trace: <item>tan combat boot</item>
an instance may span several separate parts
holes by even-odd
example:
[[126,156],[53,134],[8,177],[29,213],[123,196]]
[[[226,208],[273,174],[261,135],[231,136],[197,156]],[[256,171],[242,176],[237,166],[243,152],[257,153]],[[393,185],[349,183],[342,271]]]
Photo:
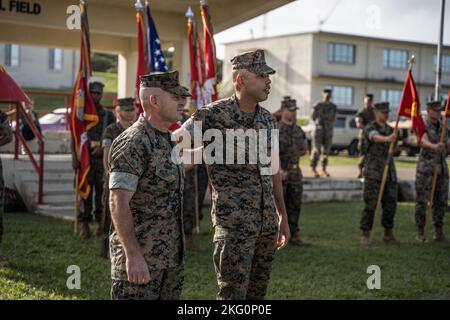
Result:
[[325,177],[330,177],[330,174],[327,172],[326,167],[327,166],[323,166],[322,169],[322,175]]
[[186,246],[186,250],[194,252],[200,252],[201,250],[202,249],[198,246],[194,244],[193,240],[193,236],[191,235],[186,235],[185,238]]
[[398,244],[399,242],[399,241],[395,239],[392,229],[384,229],[383,243],[384,241],[387,244]]
[[418,228],[418,232],[416,238],[416,240],[423,243],[426,242],[425,233],[424,227],[423,226],[419,226]]
[[437,227],[436,226],[435,231],[433,238],[434,241],[441,242],[445,241],[445,238],[442,227]]
[[290,239],[289,242],[291,245],[298,246],[310,246],[310,244],[305,242],[304,242],[299,233],[295,233]]
[[80,233],[80,237],[83,239],[87,239],[91,237],[91,232],[89,227],[89,223],[87,222],[81,222],[79,223]]
[[365,245],[369,245],[370,243],[370,231],[363,231],[362,235],[360,239],[360,244]]
[[315,167],[311,167],[311,172],[313,177],[316,178],[320,178],[320,176]]

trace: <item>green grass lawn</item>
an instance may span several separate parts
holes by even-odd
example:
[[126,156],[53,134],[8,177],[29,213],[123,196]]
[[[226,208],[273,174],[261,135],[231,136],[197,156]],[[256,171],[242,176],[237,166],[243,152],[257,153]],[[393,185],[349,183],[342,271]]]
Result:
[[[267,296],[271,299],[450,299],[450,278],[447,273],[450,262],[450,244],[437,244],[432,242],[422,245],[414,242],[413,203],[399,203],[396,219],[396,234],[403,244],[396,246],[387,246],[379,242],[369,247],[363,247],[358,244],[360,234],[358,226],[362,203],[324,203],[304,205],[301,220],[305,239],[314,245],[309,248],[288,247],[277,253]],[[110,263],[98,256],[100,244],[98,237],[83,242],[73,235],[72,224],[28,214],[6,214],[5,221],[6,235],[3,248],[11,263],[11,267],[0,271],[0,299],[109,299],[110,281]],[[209,221],[203,221],[202,234],[194,240],[204,249],[201,253],[187,253],[186,276],[183,299],[214,299],[217,289],[212,260],[212,232]],[[66,270],[69,265],[78,265],[81,269],[81,290],[69,290],[66,286],[67,277]],[[368,266],[373,264],[381,267],[381,290],[368,290],[366,286]],[[376,237],[381,238],[381,229]]]

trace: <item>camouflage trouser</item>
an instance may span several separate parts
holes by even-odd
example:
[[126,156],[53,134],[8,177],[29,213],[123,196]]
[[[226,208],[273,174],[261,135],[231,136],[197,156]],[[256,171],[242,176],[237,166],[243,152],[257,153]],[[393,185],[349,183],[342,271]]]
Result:
[[104,219],[103,224],[103,235],[102,244],[105,251],[110,248],[109,247],[109,237],[111,230],[112,224],[112,220],[109,205],[109,174],[104,175],[103,198],[103,215]]
[[[368,231],[372,228],[378,195],[381,182],[370,178],[364,178],[363,195],[365,206],[363,210],[360,225],[361,230]],[[397,181],[386,181],[386,182],[381,204],[382,206],[382,226],[386,229],[392,229],[394,225],[394,216],[396,211],[397,201]]]
[[95,208],[94,215],[97,222],[101,222],[103,211],[103,178],[104,172],[103,165],[101,161],[97,159],[91,159],[91,167],[87,179],[91,187],[91,190],[86,200],[82,199],[82,206],[79,213],[78,218],[79,222],[88,222],[92,220],[93,200],[93,195],[95,192]]
[[358,145],[359,156],[358,167],[361,172],[362,172],[365,163],[366,157],[366,147],[364,142],[365,140],[361,135],[359,136]]
[[208,185],[209,180],[208,177],[206,166],[205,164],[200,164],[202,165],[196,165],[198,177],[198,185],[199,191],[198,189],[199,194],[198,198],[199,204],[199,217],[200,221],[203,218],[202,209],[206,192]]
[[[425,226],[426,214],[432,186],[433,173],[427,175],[418,173],[416,176],[416,196],[415,219],[417,227],[421,227]],[[435,227],[442,227],[444,215],[447,207],[449,178],[445,175],[438,175],[434,197],[433,201],[432,216]]]
[[328,156],[330,155],[331,151],[333,135],[333,128],[329,128],[319,127],[314,130],[312,136],[312,147],[311,162],[310,166],[314,168],[318,166],[317,165],[321,155],[322,155],[322,159],[321,163],[324,168],[328,165]]
[[122,280],[112,280],[111,296],[113,300],[180,300],[184,279],[184,265],[180,265],[171,269],[159,270],[154,270],[150,272],[150,283],[143,285],[135,284]]
[[299,230],[298,223],[299,225],[299,220],[301,209],[303,189],[303,185],[301,181],[296,183],[283,182],[284,196],[284,200],[288,217],[288,220],[291,236],[295,235]]
[[259,300],[265,297],[270,276],[272,263],[276,249],[277,234],[256,235],[252,236],[239,231],[231,230],[216,226],[214,238],[214,259],[215,269],[219,290],[217,295],[217,299],[222,300]]
[[[0,243],[1,245],[4,231],[3,221],[4,207],[4,200],[5,194],[4,189],[5,189],[3,176],[2,163],[0,158]],[[0,251],[1,253],[1,249],[0,247]]]
[[192,235],[195,224],[195,202],[196,198],[195,185],[195,171],[197,167],[196,165],[191,171],[186,172],[185,179],[185,183],[183,199],[183,215],[184,231],[186,235]]

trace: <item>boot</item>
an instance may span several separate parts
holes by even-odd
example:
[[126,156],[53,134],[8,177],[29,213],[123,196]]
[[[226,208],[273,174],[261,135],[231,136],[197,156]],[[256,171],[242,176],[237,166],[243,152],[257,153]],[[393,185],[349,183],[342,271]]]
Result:
[[445,241],[445,238],[442,227],[437,227],[436,226],[435,231],[433,238],[434,241],[441,242]]
[[303,241],[303,239],[301,238],[299,233],[295,233],[290,239],[289,242],[291,245],[298,246],[310,246],[310,244]]
[[426,242],[425,233],[424,227],[423,226],[419,226],[418,228],[418,232],[416,238],[416,240],[423,243]]
[[330,174],[327,172],[326,167],[327,166],[323,166],[322,169],[322,175],[325,177],[330,177]]
[[359,169],[359,172],[357,176],[356,175],[356,179],[361,179],[363,176],[362,171],[363,170]]
[[91,237],[91,232],[89,227],[89,223],[87,222],[81,222],[79,223],[80,233],[80,237],[83,239],[87,239]]
[[365,245],[369,245],[370,243],[370,231],[363,231],[362,235],[360,239],[360,244]]
[[4,256],[0,255],[0,269],[9,267],[10,264],[9,263]]
[[399,242],[399,241],[395,239],[392,229],[385,229],[384,231],[383,242],[385,242],[387,244],[398,244]]
[[186,244],[186,250],[194,252],[199,252],[201,251],[200,247],[194,244],[193,240],[193,236],[191,235],[187,235],[185,236]]
[[315,178],[320,178],[320,176],[315,167],[311,167],[312,176]]

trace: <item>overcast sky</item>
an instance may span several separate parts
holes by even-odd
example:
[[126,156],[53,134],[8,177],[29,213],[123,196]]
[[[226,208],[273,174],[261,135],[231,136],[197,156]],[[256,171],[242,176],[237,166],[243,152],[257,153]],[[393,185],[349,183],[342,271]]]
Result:
[[[441,0],[298,0],[289,4],[217,34],[215,37],[218,57],[224,59],[224,48],[223,43],[241,40],[309,31],[319,31],[320,21],[323,21],[320,30],[395,39],[435,43],[438,39],[440,14],[440,6]],[[447,0],[445,9],[444,44],[450,45],[450,0]]]

